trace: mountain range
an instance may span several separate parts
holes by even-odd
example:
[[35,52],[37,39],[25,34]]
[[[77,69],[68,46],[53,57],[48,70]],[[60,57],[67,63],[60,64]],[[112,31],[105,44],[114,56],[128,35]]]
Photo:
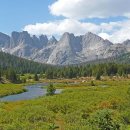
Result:
[[57,40],[53,35],[49,40],[46,35],[42,35],[38,36],[32,35],[25,31],[21,32],[12,32],[11,36],[7,35],[3,33],[0,33],[0,51],[1,51],[20,57],[39,62],[44,63],[58,65],[78,64],[81,63],[95,60],[104,59],[121,55],[130,52],[130,40],[127,40],[122,43],[117,43],[115,44],[109,41],[110,40],[105,40],[97,35],[90,32],[86,33],[85,35],[75,36],[74,34],[66,32],[61,36],[60,40]]

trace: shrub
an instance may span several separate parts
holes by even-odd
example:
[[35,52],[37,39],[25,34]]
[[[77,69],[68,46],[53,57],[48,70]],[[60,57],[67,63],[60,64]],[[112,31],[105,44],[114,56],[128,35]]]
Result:
[[90,84],[91,86],[95,86],[94,82],[92,80]]
[[47,88],[47,96],[51,96],[54,95],[56,90],[53,84],[51,82]]
[[104,110],[99,110],[94,114],[90,120],[90,125],[94,128],[92,129],[107,130],[120,130],[120,126],[119,122],[115,119],[114,118],[114,114],[112,110],[108,109],[102,109]]
[[130,110],[127,110],[123,115],[124,122],[127,124],[130,124]]
[[101,80],[101,75],[102,74],[98,73],[96,75],[96,80]]
[[37,74],[35,74],[34,77],[34,81],[39,81],[39,78]]
[[54,124],[50,125],[49,126],[49,130],[55,130],[59,128],[59,126],[57,126]]

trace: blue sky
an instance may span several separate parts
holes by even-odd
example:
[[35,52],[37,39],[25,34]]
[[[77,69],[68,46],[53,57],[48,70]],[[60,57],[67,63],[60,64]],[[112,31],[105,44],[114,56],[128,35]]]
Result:
[[56,16],[50,15],[48,8],[48,5],[52,3],[53,0],[1,0],[0,3],[0,31],[5,33],[9,33],[13,31],[14,30],[21,31],[21,28],[28,24],[32,24],[38,22],[44,22],[49,21],[56,18],[54,17]]
[[68,32],[73,33],[76,35],[81,35],[86,33],[90,31],[104,38],[104,39],[108,39],[114,42],[122,42],[123,40],[130,39],[130,10],[129,6],[130,4],[130,0],[103,0],[105,1],[99,0],[72,0],[74,1],[68,0],[1,0],[0,3],[0,32],[2,32],[10,35],[12,31],[28,31],[30,34],[37,35],[45,34],[49,36],[53,35],[58,37],[62,35],[64,32]]

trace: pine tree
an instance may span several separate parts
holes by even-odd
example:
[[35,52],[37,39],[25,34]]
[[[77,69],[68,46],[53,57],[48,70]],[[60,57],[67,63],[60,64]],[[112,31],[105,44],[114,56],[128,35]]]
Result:
[[6,78],[12,82],[12,83],[16,83],[18,81],[17,78],[16,72],[12,69],[8,69],[6,73]]
[[101,75],[98,71],[96,75],[96,80],[101,80]]
[[54,95],[56,90],[53,84],[51,83],[50,83],[47,88],[47,95],[50,96]]
[[34,77],[34,81],[39,81],[39,78],[37,74],[35,74]]
[[0,68],[0,83],[2,80],[2,73]]

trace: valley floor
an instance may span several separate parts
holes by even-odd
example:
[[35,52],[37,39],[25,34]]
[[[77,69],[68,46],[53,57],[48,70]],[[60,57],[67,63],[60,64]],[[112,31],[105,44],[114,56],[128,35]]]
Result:
[[21,93],[26,91],[23,86],[25,85],[21,84],[13,84],[10,83],[6,84],[0,84],[0,97],[7,96],[7,95],[11,95]]
[[[0,102],[0,130],[102,130],[106,129],[111,130],[130,130],[130,99],[129,101],[130,95],[130,79],[114,79],[116,80],[93,81],[87,80],[89,81],[81,80],[84,81],[79,83],[75,80],[74,83],[67,83],[65,80],[65,83],[59,83],[54,85],[55,87],[60,88],[64,88],[64,91],[60,94],[52,96],[46,96],[31,100],[24,101],[10,102]],[[18,92],[22,90],[21,85],[15,86],[11,85],[9,90],[7,86],[8,93],[4,91],[7,85],[3,85],[3,87],[0,87],[0,91],[1,97],[3,92],[6,93],[3,95],[12,94],[13,87],[18,89],[17,93]]]

